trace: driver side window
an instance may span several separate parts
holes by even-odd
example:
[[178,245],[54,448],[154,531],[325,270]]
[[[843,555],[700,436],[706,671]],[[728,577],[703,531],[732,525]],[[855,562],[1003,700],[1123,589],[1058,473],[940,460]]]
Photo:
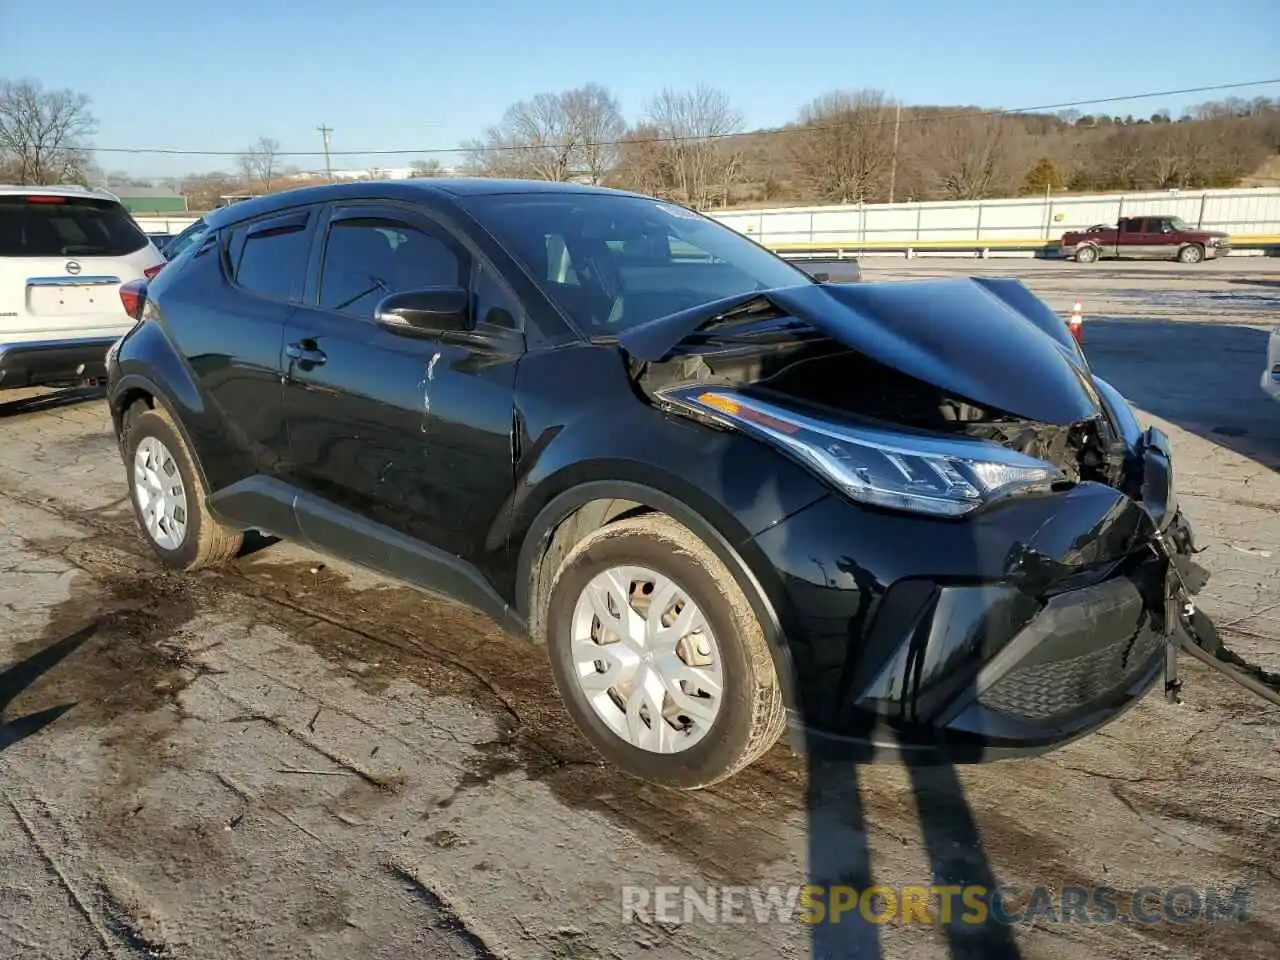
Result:
[[444,237],[403,220],[387,217],[370,216],[337,220],[331,223],[326,240],[319,285],[319,304],[320,308],[372,320],[377,303],[389,294],[431,287],[465,287],[468,267],[463,253]]

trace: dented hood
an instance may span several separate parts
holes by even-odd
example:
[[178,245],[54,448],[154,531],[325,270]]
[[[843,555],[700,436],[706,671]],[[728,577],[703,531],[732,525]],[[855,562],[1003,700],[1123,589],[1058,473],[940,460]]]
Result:
[[772,306],[874,360],[974,404],[1040,422],[1066,425],[1098,415],[1100,407],[1085,361],[1072,340],[1062,319],[1020,282],[1012,279],[965,278],[939,280],[838,285],[814,283],[733,297],[642,324],[620,335],[619,342],[636,360],[661,362],[689,336],[741,316],[746,320],[757,306]]

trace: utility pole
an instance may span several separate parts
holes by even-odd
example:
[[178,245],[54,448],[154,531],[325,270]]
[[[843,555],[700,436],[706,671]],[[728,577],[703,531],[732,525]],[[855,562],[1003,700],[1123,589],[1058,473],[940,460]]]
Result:
[[324,147],[326,178],[329,182],[333,181],[330,154],[330,137],[333,130],[324,123],[317,128],[322,136]]
[[896,105],[893,141],[893,147],[891,163],[891,169],[888,201],[891,205],[894,201],[896,181],[896,170],[898,155],[899,136],[901,116],[901,104]]

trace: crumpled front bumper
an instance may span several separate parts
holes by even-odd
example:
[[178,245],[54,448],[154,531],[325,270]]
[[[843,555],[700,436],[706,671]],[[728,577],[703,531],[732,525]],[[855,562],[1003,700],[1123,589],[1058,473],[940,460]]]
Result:
[[1167,438],[1154,428],[1143,434],[1132,456],[1130,492],[1084,483],[1063,494],[1006,505],[959,524],[864,510],[834,497],[816,504],[755,539],[783,578],[784,626],[796,676],[793,715],[807,752],[832,752],[867,760],[882,754],[912,754],[953,762],[973,762],[1043,752],[1087,734],[1113,719],[1144,695],[1161,674],[1173,599],[1184,581],[1198,589],[1207,577],[1189,559],[1195,548],[1189,524],[1178,508]]

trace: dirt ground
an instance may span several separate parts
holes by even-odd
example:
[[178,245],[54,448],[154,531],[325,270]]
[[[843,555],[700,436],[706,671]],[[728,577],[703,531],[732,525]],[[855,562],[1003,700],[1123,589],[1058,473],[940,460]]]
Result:
[[[466,611],[287,544],[262,544],[224,570],[180,577],[160,571],[135,530],[104,403],[0,394],[0,958],[511,958],[1027,957],[1057,960],[1276,957],[1280,937],[1280,713],[1184,657],[1184,703],[1171,706],[1155,692],[1103,731],[1043,758],[956,769],[807,764],[783,745],[730,783],[695,794],[666,793],[616,776],[577,737],[555,695],[544,655]],[[1064,314],[1076,296],[1084,303],[1087,351],[1094,365],[1173,438],[1180,497],[1198,532],[1213,577],[1200,600],[1233,648],[1280,671],[1280,408],[1258,390],[1267,329],[1280,321],[1278,261],[1241,259],[1184,268],[1169,264],[1080,265],[1046,262],[867,259],[869,280],[974,272],[1019,276]],[[1013,924],[843,924],[622,922],[622,886],[872,884],[893,886],[956,883],[1112,887],[1124,898],[1142,886],[1251,889],[1248,920]]]

